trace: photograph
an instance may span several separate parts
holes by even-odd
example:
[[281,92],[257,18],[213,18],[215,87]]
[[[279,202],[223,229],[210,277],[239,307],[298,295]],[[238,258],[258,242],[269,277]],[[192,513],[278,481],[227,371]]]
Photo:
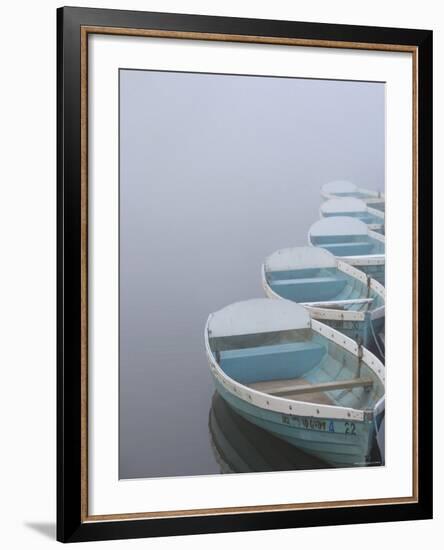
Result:
[[119,479],[126,479],[383,466],[385,462],[385,259],[386,84],[382,82],[149,70],[119,69]]

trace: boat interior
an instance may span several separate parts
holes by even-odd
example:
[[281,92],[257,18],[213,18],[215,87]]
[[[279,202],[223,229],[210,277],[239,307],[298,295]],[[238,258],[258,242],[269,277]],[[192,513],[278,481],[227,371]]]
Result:
[[383,298],[360,280],[340,270],[336,267],[322,268],[308,268],[291,270],[266,272],[267,282],[274,292],[284,298],[301,303],[313,302],[318,303],[323,301],[330,302],[348,301],[341,305],[337,304],[334,308],[352,310],[372,310],[384,305]]
[[366,234],[359,234],[355,235],[351,234],[345,235],[321,235],[311,236],[311,241],[313,245],[321,247],[327,250],[336,256],[354,256],[380,254],[384,254],[385,250],[385,246],[384,242],[379,241]]
[[324,213],[323,216],[326,217],[331,217],[344,216],[356,218],[368,225],[375,224],[383,225],[385,221],[381,218],[369,212],[363,211],[350,212],[350,211],[342,212],[338,212],[340,211],[332,213]]
[[377,376],[363,361],[337,344],[310,329],[295,330],[227,337],[210,338],[210,346],[221,369],[232,379],[255,390],[292,400],[349,407],[357,409],[371,408],[384,393],[383,385]]

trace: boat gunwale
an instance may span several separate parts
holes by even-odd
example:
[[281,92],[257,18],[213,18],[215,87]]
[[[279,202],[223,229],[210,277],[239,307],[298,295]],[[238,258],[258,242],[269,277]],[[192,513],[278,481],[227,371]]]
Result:
[[385,265],[385,254],[373,254],[371,255],[360,255],[340,256],[341,260],[353,266],[357,266],[361,265],[365,266],[376,265]]
[[[315,418],[323,418],[339,420],[369,421],[373,418],[374,406],[370,409],[355,409],[351,407],[345,407],[338,405],[326,405],[296,400],[275,396],[256,390],[238,382],[226,374],[220,366],[214,355],[209,342],[209,324],[212,314],[210,314],[205,325],[204,338],[206,351],[212,373],[229,393],[247,403],[263,410],[267,410],[280,414],[294,415]],[[362,360],[366,366],[371,369],[382,385],[384,390],[383,394],[375,404],[379,403],[385,396],[385,369],[383,364],[375,355],[365,348],[358,346],[355,341],[336,330],[312,318],[310,322],[312,330],[358,357],[362,351]]]
[[369,229],[368,235],[376,240],[385,244],[385,235],[379,233]]
[[383,224],[385,221],[385,212],[383,212],[377,209],[370,206],[369,207],[367,202],[367,212],[383,220]]

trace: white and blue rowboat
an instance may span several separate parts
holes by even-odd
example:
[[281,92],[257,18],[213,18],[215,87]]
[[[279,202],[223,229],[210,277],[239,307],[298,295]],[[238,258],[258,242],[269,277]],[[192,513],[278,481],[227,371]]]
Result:
[[366,224],[356,218],[339,216],[320,219],[309,228],[308,241],[310,245],[323,248],[327,250],[344,261],[360,270],[383,285],[385,284],[385,237],[379,233],[369,230]]
[[302,450],[334,466],[368,465],[375,438],[374,410],[385,397],[385,377],[384,366],[372,353],[341,333],[312,318],[304,307],[288,300],[272,300],[265,298],[235,303],[210,315],[205,328],[205,344],[211,371],[217,392],[242,417]]
[[384,224],[385,214],[379,210],[370,207],[362,200],[354,198],[342,198],[340,199],[331,199],[324,202],[320,208],[320,216],[325,217],[344,216],[357,218],[365,223],[370,230],[384,234]]
[[326,200],[338,198],[356,198],[362,200],[367,204],[378,210],[385,211],[385,197],[383,193],[360,188],[350,181],[342,180],[336,180],[324,184],[321,189],[321,195]]
[[288,299],[306,307],[312,318],[323,322],[368,348],[376,347],[380,355],[383,356],[383,347],[378,335],[383,330],[385,321],[385,290],[382,285],[359,270],[339,259],[323,248],[311,247],[298,247],[279,250],[267,257],[262,267],[262,284],[266,294],[270,298]]

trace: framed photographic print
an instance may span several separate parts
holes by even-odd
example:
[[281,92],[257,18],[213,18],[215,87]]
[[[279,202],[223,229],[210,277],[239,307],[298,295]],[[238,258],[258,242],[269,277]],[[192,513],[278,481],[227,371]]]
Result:
[[78,8],[58,9],[58,539],[63,542],[431,518],[432,508],[432,31]]

